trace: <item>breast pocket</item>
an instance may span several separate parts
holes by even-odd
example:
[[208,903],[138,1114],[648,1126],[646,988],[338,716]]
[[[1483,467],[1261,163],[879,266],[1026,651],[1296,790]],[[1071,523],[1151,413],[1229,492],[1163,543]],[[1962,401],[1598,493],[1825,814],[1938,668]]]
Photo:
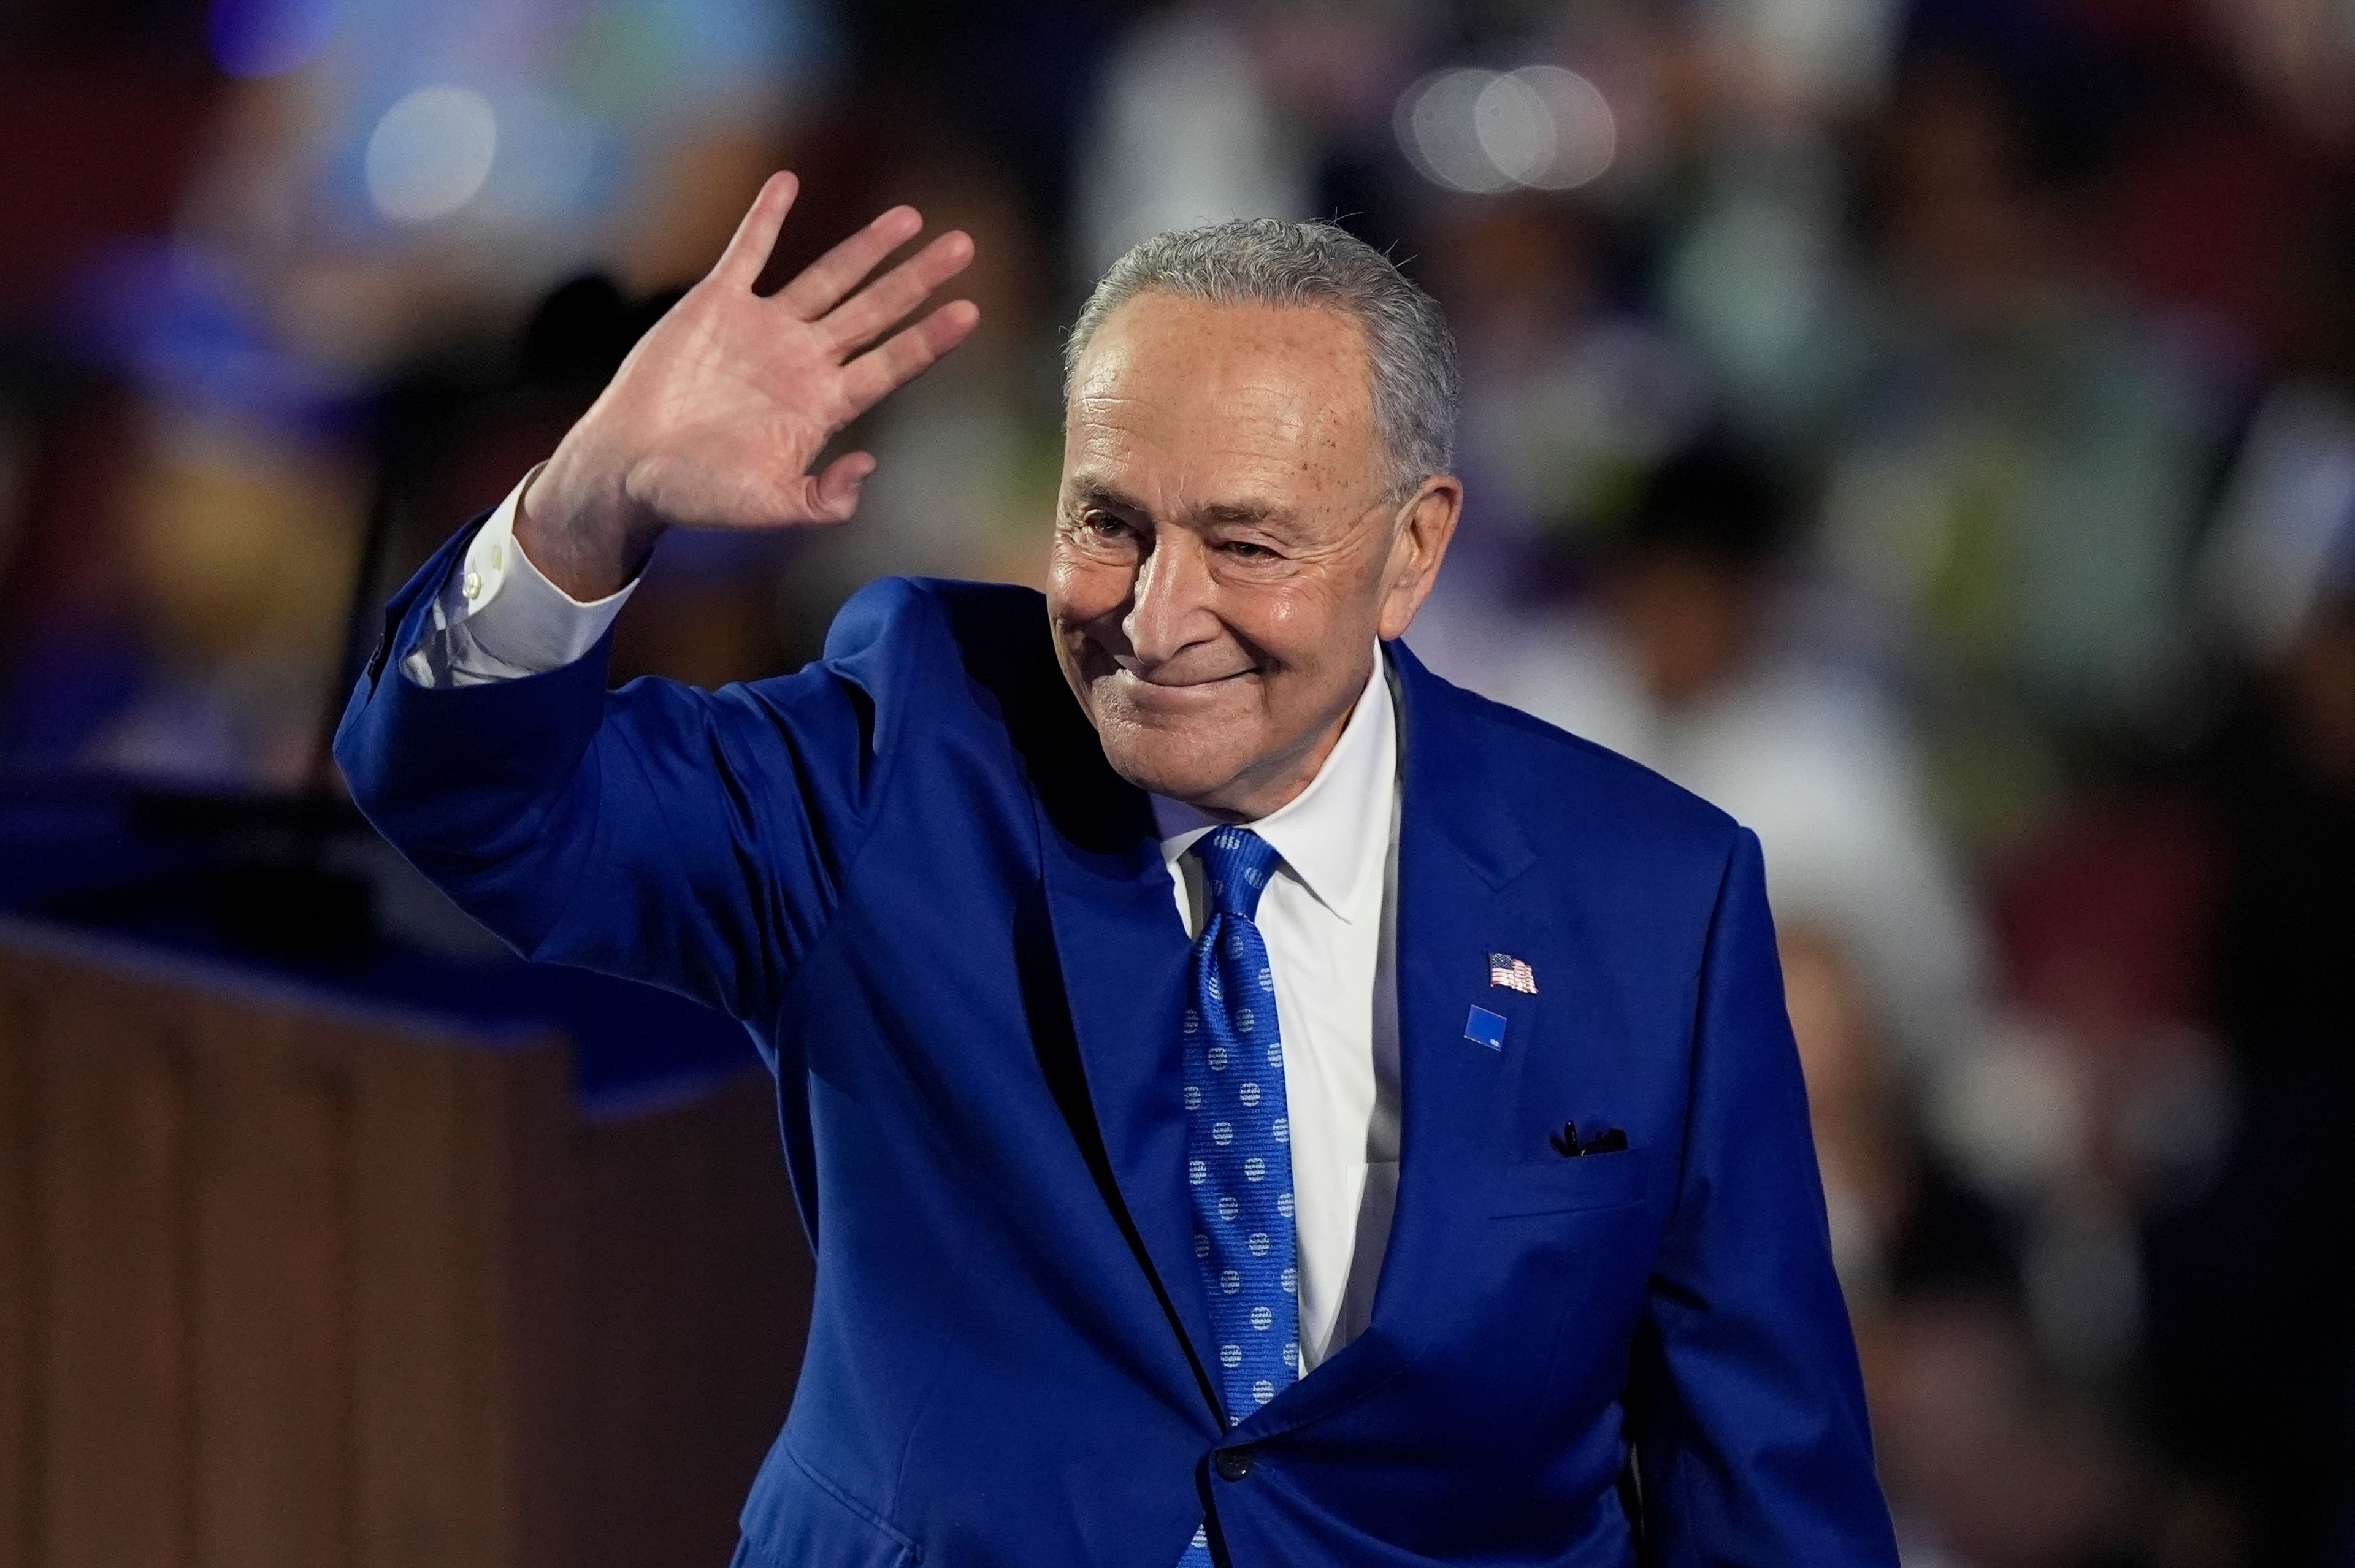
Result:
[[1618,1207],[1641,1202],[1647,1194],[1648,1151],[1640,1147],[1617,1151],[1519,1163],[1505,1168],[1495,1183],[1489,1211],[1492,1219]]

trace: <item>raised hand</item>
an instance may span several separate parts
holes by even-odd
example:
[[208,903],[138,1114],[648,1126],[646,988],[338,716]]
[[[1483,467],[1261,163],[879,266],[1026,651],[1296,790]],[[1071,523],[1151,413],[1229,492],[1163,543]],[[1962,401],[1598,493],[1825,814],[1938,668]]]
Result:
[[762,528],[837,524],[848,519],[876,460],[863,452],[842,455],[815,475],[809,470],[825,443],[859,413],[924,370],[971,334],[979,314],[970,301],[953,301],[876,343],[972,259],[972,240],[952,230],[871,282],[864,281],[887,255],[922,231],[922,217],[908,206],[886,210],[770,297],[752,292],[798,189],[794,175],[780,172],[766,182],[718,263],[643,337],[527,492],[516,523],[518,540],[539,570],[577,599],[603,597],[634,577],[662,532],[672,527]]

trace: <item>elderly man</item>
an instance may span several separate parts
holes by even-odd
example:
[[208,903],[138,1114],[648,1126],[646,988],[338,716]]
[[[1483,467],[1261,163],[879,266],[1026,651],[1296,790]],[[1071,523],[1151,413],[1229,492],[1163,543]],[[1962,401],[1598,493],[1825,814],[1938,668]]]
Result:
[[872,460],[856,453],[809,472],[830,436],[972,330],[964,301],[893,331],[971,256],[955,232],[869,280],[922,220],[894,208],[772,296],[753,290],[795,189],[773,178],[715,269],[650,333],[546,464],[400,593],[337,743],[357,798],[395,845],[521,953],[672,987],[743,1019],[775,1070],[794,1195],[817,1259],[816,1302],[797,1397],[744,1509],[741,1564],[824,1565],[1777,1563],[1893,1563],[1783,1001],[1756,840],[1720,813],[1624,760],[1437,680],[1401,645],[1455,527],[1453,350],[1435,306],[1378,253],[1328,226],[1239,221],[1146,241],[1114,266],[1073,330],[1050,592],[948,581],[881,581],[845,606],[820,661],[797,674],[711,693],[654,680],[606,691],[605,630],[666,528],[800,527],[847,520]]

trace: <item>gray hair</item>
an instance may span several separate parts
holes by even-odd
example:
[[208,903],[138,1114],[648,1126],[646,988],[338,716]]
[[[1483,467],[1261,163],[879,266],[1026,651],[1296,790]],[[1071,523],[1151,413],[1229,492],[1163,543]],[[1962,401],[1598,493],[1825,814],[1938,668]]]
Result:
[[1452,464],[1459,383],[1454,340],[1437,304],[1380,251],[1334,224],[1261,218],[1233,219],[1141,240],[1112,265],[1096,285],[1066,338],[1064,360],[1066,393],[1082,352],[1113,310],[1153,289],[1203,302],[1327,308],[1350,316],[1364,333],[1370,372],[1371,410],[1396,497],[1404,498],[1428,475],[1447,473]]

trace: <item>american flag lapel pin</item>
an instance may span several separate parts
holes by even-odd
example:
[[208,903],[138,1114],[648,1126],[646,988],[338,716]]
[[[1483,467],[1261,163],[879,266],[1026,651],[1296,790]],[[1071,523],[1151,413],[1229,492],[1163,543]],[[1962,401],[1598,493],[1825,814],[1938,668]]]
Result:
[[1530,995],[1536,994],[1538,989],[1531,966],[1524,960],[1501,953],[1492,952],[1489,956],[1490,987],[1506,988]]

